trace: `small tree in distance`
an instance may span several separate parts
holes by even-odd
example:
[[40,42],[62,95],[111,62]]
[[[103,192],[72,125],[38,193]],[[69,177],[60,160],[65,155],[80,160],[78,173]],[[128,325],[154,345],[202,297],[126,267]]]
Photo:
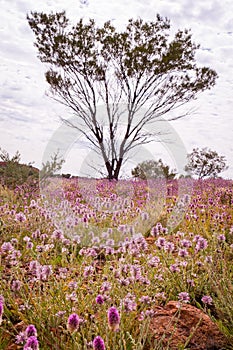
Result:
[[[154,21],[146,22],[141,19],[134,20],[130,19],[124,31],[118,32],[110,21],[104,23],[102,27],[98,27],[92,18],[86,24],[82,18],[74,25],[70,24],[65,12],[45,14],[33,11],[27,18],[30,26],[36,37],[35,44],[38,50],[40,60],[47,65],[46,79],[51,89],[52,97],[69,108],[78,120],[73,122],[63,119],[66,124],[79,131],[90,143],[92,148],[101,156],[109,179],[118,179],[123,163],[135,147],[151,142],[160,131],[145,131],[147,127],[152,130],[151,124],[166,115],[170,121],[185,116],[178,113],[173,119],[169,117],[169,112],[195,99],[198,93],[210,88],[216,84],[217,72],[207,67],[197,67],[195,60],[195,54],[199,46],[192,41],[192,36],[189,30],[178,30],[172,38],[170,34],[170,20],[157,15]],[[104,106],[106,117],[98,114],[98,105]],[[122,104],[125,108],[124,114],[121,108]],[[141,116],[137,117],[142,110]]]
[[12,158],[9,153],[5,150],[0,148],[0,183],[10,188],[14,188],[27,182],[32,183],[37,182],[39,177],[39,171],[37,168],[33,167],[31,163],[27,164],[20,164],[21,156],[18,150]]
[[189,171],[195,175],[197,175],[199,179],[202,179],[206,177],[213,177],[215,178],[219,174],[228,168],[226,164],[226,160],[224,156],[220,156],[217,152],[207,148],[198,149],[200,148],[194,148],[192,152],[187,156],[188,160],[188,163],[185,168],[186,171]]
[[144,162],[138,164],[132,171],[132,176],[137,178],[144,179],[153,179],[164,178],[168,180],[171,180],[175,178],[176,174],[175,170],[170,170],[169,166],[164,164],[160,158],[158,161],[151,160],[143,161]]
[[[40,171],[40,186],[45,187],[49,184],[49,179],[50,179],[54,176],[56,176],[56,173],[61,170],[62,166],[65,161],[61,156],[59,156],[58,152],[51,156],[50,160],[46,161],[46,163],[42,163],[42,167]],[[68,178],[71,176],[67,177]]]

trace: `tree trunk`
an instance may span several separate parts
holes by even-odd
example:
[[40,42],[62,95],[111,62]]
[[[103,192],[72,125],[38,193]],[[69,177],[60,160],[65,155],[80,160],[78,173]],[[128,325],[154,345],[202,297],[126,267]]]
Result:
[[113,169],[109,161],[108,160],[105,164],[107,171],[107,175],[108,173],[107,177],[109,180],[109,181],[113,180]]
[[[118,182],[119,175],[121,168],[123,159],[121,157],[120,159],[111,165],[111,164],[108,160],[105,164],[107,171],[107,178],[110,180],[108,181],[117,180]],[[113,164],[116,164],[115,170]]]
[[122,164],[123,159],[121,158],[117,161],[116,168],[114,171],[114,174],[113,175],[115,180],[118,180],[119,175]]

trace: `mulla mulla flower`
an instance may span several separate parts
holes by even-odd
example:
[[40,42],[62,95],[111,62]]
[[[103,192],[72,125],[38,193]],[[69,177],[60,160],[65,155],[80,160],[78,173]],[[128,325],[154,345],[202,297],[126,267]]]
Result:
[[34,325],[30,324],[32,325],[30,325],[26,328],[25,333],[27,338],[34,336],[37,337],[37,331]]
[[22,222],[26,221],[26,217],[21,211],[19,214],[18,212],[15,216],[15,219],[20,222]]
[[120,321],[120,317],[118,311],[115,307],[111,307],[108,311],[108,324],[110,329],[114,331],[117,331],[119,328]]
[[184,302],[182,303],[187,303],[191,300],[190,299],[189,293],[185,292],[180,292],[178,295],[179,301]]
[[96,299],[95,299],[97,304],[101,304],[100,305],[104,303],[104,301],[105,301],[103,296],[101,295],[97,295]]
[[0,300],[0,326],[2,322],[3,311],[4,309],[4,302]]
[[94,338],[93,343],[93,349],[96,350],[104,350],[106,349],[104,341],[100,336],[98,336]]
[[204,304],[209,305],[211,305],[213,301],[213,300],[210,296],[206,295],[204,296],[203,296],[201,300]]
[[30,336],[27,340],[26,344],[24,346],[23,350],[39,350],[39,343],[36,337],[37,336]]
[[67,322],[67,327],[68,331],[72,333],[76,331],[79,327],[80,321],[79,316],[76,314],[74,313],[70,315]]

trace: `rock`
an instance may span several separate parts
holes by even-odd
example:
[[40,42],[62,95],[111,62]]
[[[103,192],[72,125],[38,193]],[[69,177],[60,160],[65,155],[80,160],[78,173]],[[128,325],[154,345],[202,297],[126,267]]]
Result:
[[191,305],[183,304],[180,309],[178,301],[170,301],[165,307],[156,306],[154,309],[155,313],[151,320],[149,332],[152,337],[152,341],[151,344],[146,344],[145,350],[155,349],[154,343],[158,343],[166,349],[173,350],[183,349],[182,346],[186,345],[186,348],[192,350],[218,350],[223,349],[224,345],[226,345],[226,339],[222,333],[219,330],[216,324],[211,320],[209,316],[199,309]]

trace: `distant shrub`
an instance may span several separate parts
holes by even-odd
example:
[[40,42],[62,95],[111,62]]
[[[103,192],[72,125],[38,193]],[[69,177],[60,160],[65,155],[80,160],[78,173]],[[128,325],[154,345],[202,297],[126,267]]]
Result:
[[133,177],[143,179],[153,179],[164,178],[168,180],[171,180],[175,178],[176,174],[176,170],[171,170],[169,166],[163,163],[162,159],[157,160],[159,161],[151,160],[144,161],[138,164],[131,172],[133,176]]
[[198,149],[200,148],[194,148],[192,152],[187,156],[188,162],[188,163],[185,168],[185,170],[190,172],[194,175],[197,175],[199,179],[201,179],[209,177],[215,178],[222,172],[228,169],[225,156],[220,156],[217,152],[207,148]]
[[15,188],[16,186],[20,186],[27,182],[34,183],[38,183],[39,174],[39,170],[30,164],[21,164],[20,161],[21,157],[19,152],[17,151],[15,155],[11,159],[8,152],[0,148],[0,182],[1,184],[10,188]]

